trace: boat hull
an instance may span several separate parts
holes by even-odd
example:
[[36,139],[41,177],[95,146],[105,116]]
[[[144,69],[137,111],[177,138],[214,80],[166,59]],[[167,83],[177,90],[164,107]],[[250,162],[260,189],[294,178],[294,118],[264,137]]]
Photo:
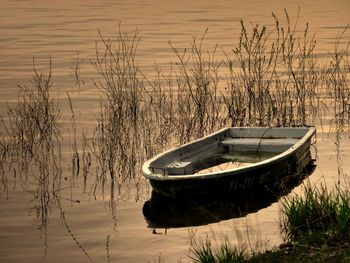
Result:
[[192,179],[178,181],[174,180],[170,181],[150,180],[153,189],[160,194],[168,196],[186,196],[195,194],[198,195],[205,195],[245,189],[260,188],[274,183],[279,184],[283,182],[283,179],[289,176],[302,175],[305,169],[312,161],[310,152],[309,152],[295,154],[279,162],[260,167],[247,173],[242,173],[238,174],[234,172],[223,177],[200,180]]
[[150,199],[144,203],[143,209],[143,213],[149,228],[169,228],[188,227],[204,225],[234,218],[243,217],[250,213],[256,212],[267,207],[278,200],[281,197],[286,195],[304,179],[312,173],[315,167],[312,165],[308,165],[303,173],[290,175],[283,177],[283,188],[275,182],[264,185],[267,187],[255,187],[244,189],[239,189],[231,191],[221,191],[206,195],[185,197],[181,198],[178,197],[172,198],[159,193],[153,190]]

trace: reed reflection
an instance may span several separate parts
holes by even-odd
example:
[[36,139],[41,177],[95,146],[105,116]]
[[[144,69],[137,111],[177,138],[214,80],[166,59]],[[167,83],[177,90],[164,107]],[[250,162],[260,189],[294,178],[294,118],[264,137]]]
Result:
[[[70,237],[88,258],[92,261],[88,254],[76,237],[69,226],[62,201],[67,201],[72,204],[80,201],[74,200],[72,191],[75,180],[79,173],[79,163],[77,151],[75,120],[71,102],[69,98],[72,114],[72,122],[74,134],[72,165],[72,174],[63,176],[63,156],[61,147],[62,139],[62,125],[58,97],[52,95],[52,89],[53,85],[51,71],[51,61],[50,59],[49,70],[46,74],[37,71],[33,60],[34,70],[33,80],[29,85],[21,86],[18,95],[18,103],[13,106],[8,106],[7,119],[1,123],[5,133],[1,134],[0,151],[1,156],[0,173],[3,190],[7,189],[7,178],[9,170],[14,172],[14,186],[19,181],[23,189],[33,194],[32,200],[34,204],[31,208],[35,215],[37,221],[36,226],[40,233],[40,237],[44,244],[44,255],[46,256],[49,247],[48,240],[48,228],[51,214],[53,210],[59,211],[60,217]],[[63,190],[70,190],[70,196]]]

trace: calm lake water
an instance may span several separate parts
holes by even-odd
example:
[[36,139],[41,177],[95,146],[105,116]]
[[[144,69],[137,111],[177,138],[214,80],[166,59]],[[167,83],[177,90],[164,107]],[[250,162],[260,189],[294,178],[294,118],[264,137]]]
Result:
[[[193,36],[201,36],[208,27],[205,46],[212,50],[219,43],[218,56],[224,57],[222,50],[229,52],[238,40],[240,29],[240,20],[273,26],[272,11],[282,18],[285,7],[294,21],[300,7],[299,28],[309,21],[311,31],[316,33],[317,45],[317,55],[321,58],[327,57],[334,46],[334,41],[349,22],[350,0],[316,0],[290,1],[284,0],[208,1],[159,1],[151,0],[121,1],[83,1],[44,1],[0,0],[0,114],[5,115],[8,103],[17,102],[18,85],[26,85],[33,76],[33,57],[37,69],[47,72],[50,56],[52,60],[53,82],[60,98],[63,124],[63,173],[71,174],[70,153],[71,130],[69,124],[71,114],[67,101],[66,90],[70,93],[76,116],[78,134],[91,131],[94,125],[102,93],[92,85],[96,74],[90,62],[95,56],[95,42],[99,40],[98,29],[104,37],[113,37],[117,31],[120,21],[123,32],[133,32],[136,28],[140,31],[141,41],[138,48],[137,63],[146,74],[152,75],[155,63],[169,71],[171,61],[176,61],[168,42],[179,48],[188,47]],[[100,192],[95,196],[88,193],[80,179],[62,192],[61,211],[53,206],[47,215],[43,232],[43,219],[30,183],[18,179],[9,171],[8,191],[0,194],[0,262],[158,262],[159,257],[164,258],[165,262],[189,262],[189,235],[195,232],[198,238],[208,237],[219,243],[226,235],[232,244],[240,244],[249,240],[254,248],[256,241],[263,247],[271,248],[283,242],[279,227],[280,203],[270,200],[253,208],[238,219],[236,215],[224,215],[216,220],[206,220],[204,225],[189,227],[184,223],[177,227],[155,226],[144,218],[143,212],[145,203],[151,196],[151,188],[145,180],[121,184],[116,191],[116,197],[111,200],[108,188],[103,196]],[[347,174],[350,169],[350,132],[343,132],[339,144],[333,131],[329,133],[329,117],[317,128],[317,168],[309,178],[313,182],[324,182],[331,185],[338,179],[339,173]],[[79,62],[80,86],[75,81],[75,62]],[[182,217],[181,213],[169,212],[169,216]],[[343,41],[350,41],[348,31],[344,36]],[[88,181],[87,190],[93,183]],[[298,193],[300,187],[293,190]],[[207,216],[198,212],[198,216]]]

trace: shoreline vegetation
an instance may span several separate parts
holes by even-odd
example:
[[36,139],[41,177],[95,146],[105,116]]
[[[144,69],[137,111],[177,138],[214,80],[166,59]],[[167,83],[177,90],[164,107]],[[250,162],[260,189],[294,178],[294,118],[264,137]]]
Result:
[[[300,31],[296,21],[292,22],[286,10],[283,22],[273,14],[274,28],[254,24],[249,27],[241,20],[241,32],[237,44],[220,59],[218,45],[211,51],[203,50],[206,32],[200,37],[194,37],[188,49],[179,49],[169,43],[178,60],[170,72],[165,73],[156,67],[154,75],[149,79],[139,68],[137,62],[137,48],[141,39],[138,31],[130,35],[123,33],[120,28],[115,38],[106,38],[99,32],[100,42],[96,44],[96,54],[91,63],[97,75],[92,85],[104,94],[93,133],[77,136],[76,118],[73,101],[67,91],[71,116],[72,141],[69,151],[70,155],[69,174],[63,169],[64,161],[61,145],[62,139],[61,128],[63,124],[59,100],[52,93],[51,58],[48,74],[37,72],[33,59],[34,77],[28,86],[20,86],[16,105],[8,105],[7,114],[1,121],[0,148],[0,189],[9,196],[9,180],[18,180],[23,187],[33,192],[41,222],[39,229],[46,237],[51,209],[58,208],[64,219],[63,201],[75,202],[72,190],[77,179],[82,176],[85,190],[93,196],[100,191],[104,197],[110,195],[112,213],[115,220],[115,201],[119,193],[121,183],[132,182],[137,185],[142,179],[140,173],[143,162],[163,150],[201,137],[225,126],[303,126],[328,124],[327,116],[331,115],[330,130],[337,134],[336,144],[340,145],[341,133],[350,129],[350,65],[349,42],[344,44],[343,38],[347,27],[335,41],[335,47],[327,59],[320,59],[316,54],[316,36],[310,32],[308,24]],[[306,186],[302,197],[288,197],[282,201],[282,229],[287,234],[288,243],[281,245],[281,249],[254,255],[247,260],[248,251],[230,247],[228,242],[216,250],[207,241],[191,248],[194,255],[192,259],[196,262],[253,262],[297,259],[302,261],[320,256],[320,260],[348,258],[349,253],[350,201],[346,177],[339,175],[339,182],[334,191],[314,186]],[[87,257],[91,259],[67,226],[73,240]],[[77,62],[75,71],[76,83],[82,83]],[[70,197],[66,197],[65,189],[71,189]],[[91,188],[85,189],[89,180]],[[109,186],[110,192],[105,194]]]
[[191,258],[195,263],[224,262],[349,262],[350,258],[350,196],[348,190],[337,188],[330,190],[325,186],[316,186],[308,183],[303,185],[302,191],[300,195],[293,195],[282,198],[281,219],[281,231],[285,238],[286,242],[270,250],[258,250],[260,251],[248,250],[247,244],[242,244],[239,246],[230,246],[228,240],[226,240],[218,246],[212,246],[210,240],[191,241]]

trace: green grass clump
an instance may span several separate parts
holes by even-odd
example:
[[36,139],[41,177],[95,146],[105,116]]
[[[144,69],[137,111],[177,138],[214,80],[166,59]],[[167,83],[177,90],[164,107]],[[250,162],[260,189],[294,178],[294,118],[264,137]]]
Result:
[[[317,247],[294,244],[287,248],[281,249],[276,248],[272,250],[263,252],[263,253],[254,252],[250,256],[247,251],[233,248],[228,249],[236,253],[236,257],[232,257],[216,254],[223,248],[218,248],[214,252],[210,247],[202,248],[200,256],[195,254],[194,253],[193,262],[199,263],[212,262],[223,262],[238,263],[242,262],[253,263],[279,263],[283,262],[287,263],[302,262],[306,263],[321,262],[339,262],[344,263],[350,261],[350,251],[349,247],[343,246],[327,246]],[[243,257],[237,255],[244,255]]]
[[295,246],[290,247],[287,249],[275,249],[271,251],[266,251],[265,253],[261,253],[255,254],[246,261],[250,263],[263,263],[274,262],[278,263],[283,262],[289,263],[300,262],[308,263],[319,262],[349,262],[350,258],[350,252],[348,248],[340,247],[324,247],[318,248],[318,247],[294,245]]
[[197,263],[218,262],[297,262],[350,262],[350,193],[346,188],[342,189],[337,185],[334,190],[330,191],[324,186],[319,187],[306,184],[302,189],[302,193],[298,195],[287,197],[282,200],[282,211],[281,230],[286,235],[288,242],[266,252],[247,251],[245,247],[232,247],[227,240],[218,247],[213,247],[208,239],[204,242],[192,242],[191,250],[193,255],[192,260]]
[[245,246],[238,248],[230,245],[227,239],[218,247],[213,247],[210,241],[208,239],[204,242],[202,241],[198,243],[194,242],[192,245],[191,249],[193,256],[191,256],[193,262],[200,263],[227,263],[236,262],[234,263],[246,262],[248,255]]
[[282,203],[282,211],[283,215],[282,224],[282,229],[289,240],[311,245],[316,245],[333,242],[340,240],[349,240],[350,236],[350,196],[348,191],[337,188],[333,191],[328,191],[326,187],[322,186],[319,188],[308,185],[304,187],[302,196],[295,196],[286,198]]

